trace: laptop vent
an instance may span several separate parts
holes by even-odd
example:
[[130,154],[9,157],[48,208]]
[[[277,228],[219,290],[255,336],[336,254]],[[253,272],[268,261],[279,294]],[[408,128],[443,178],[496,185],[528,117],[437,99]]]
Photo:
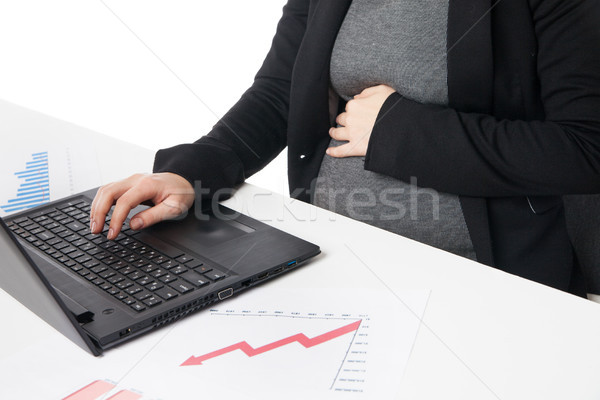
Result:
[[190,314],[200,310],[217,301],[218,299],[214,293],[209,296],[207,296],[201,299],[197,299],[174,309],[167,312],[152,319],[155,328],[171,323],[180,319]]

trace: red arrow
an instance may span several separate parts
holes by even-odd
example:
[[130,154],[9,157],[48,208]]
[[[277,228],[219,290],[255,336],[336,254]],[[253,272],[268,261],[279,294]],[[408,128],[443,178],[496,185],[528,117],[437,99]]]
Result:
[[358,329],[362,321],[361,320],[322,334],[311,339],[301,333],[282,339],[255,349],[245,341],[240,342],[198,357],[193,356],[180,365],[183,366],[202,365],[202,362],[207,360],[233,351],[238,349],[243,351],[247,356],[252,357],[275,349],[294,342],[302,344],[305,348],[309,348],[331,340]]

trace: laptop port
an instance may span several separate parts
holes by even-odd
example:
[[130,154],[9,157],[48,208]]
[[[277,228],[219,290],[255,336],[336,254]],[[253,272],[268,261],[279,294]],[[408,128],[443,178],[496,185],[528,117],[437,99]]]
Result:
[[280,267],[276,269],[271,272],[273,274],[277,274],[283,271],[284,268],[282,267]]
[[124,330],[119,333],[120,337],[123,337],[129,335],[131,332],[131,328],[129,328]]
[[287,264],[287,268],[291,268],[295,266],[297,264],[297,260],[293,260],[295,261],[291,261]]
[[233,288],[228,288],[218,293],[218,296],[220,300],[223,300],[233,295]]
[[262,280],[268,277],[269,276],[269,272],[266,272],[266,273],[259,275],[255,278],[258,280]]

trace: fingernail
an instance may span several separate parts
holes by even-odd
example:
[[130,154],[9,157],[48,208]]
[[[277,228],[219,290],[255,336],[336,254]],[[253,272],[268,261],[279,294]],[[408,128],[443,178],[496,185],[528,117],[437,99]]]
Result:
[[143,220],[140,218],[135,218],[131,220],[129,224],[131,228],[131,229],[136,230],[142,229],[143,225]]
[[95,230],[96,226],[96,222],[93,220],[92,219],[90,227],[90,231],[93,233]]
[[114,239],[113,238],[114,232],[112,228],[110,228],[107,234],[107,238],[110,240]]
[[331,150],[329,149],[327,149],[326,152],[327,155],[331,155]]

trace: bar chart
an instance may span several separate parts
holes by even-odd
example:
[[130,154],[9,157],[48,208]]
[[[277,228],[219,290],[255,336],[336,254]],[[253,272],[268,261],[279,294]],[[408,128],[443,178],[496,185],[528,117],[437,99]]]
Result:
[[14,172],[14,176],[16,176],[19,182],[19,186],[14,197],[10,199],[0,207],[4,212],[9,213],[25,210],[46,203],[50,201],[50,191],[49,168],[48,151],[31,154],[29,161],[26,161],[24,170]]

